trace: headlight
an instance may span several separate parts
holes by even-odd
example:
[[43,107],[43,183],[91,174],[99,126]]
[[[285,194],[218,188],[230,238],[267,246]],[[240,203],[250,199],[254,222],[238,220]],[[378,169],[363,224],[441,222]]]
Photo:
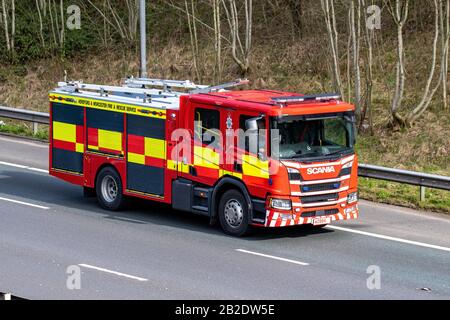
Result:
[[353,193],[348,194],[347,201],[348,204],[353,203],[358,201],[358,194],[357,192],[353,192]]
[[351,161],[347,163],[342,166],[342,169],[347,168],[351,168],[353,165],[353,161]]
[[278,199],[272,198],[270,203],[271,207],[275,209],[286,210],[291,210],[292,206],[291,204],[291,200],[283,199]]
[[301,180],[301,178],[300,171],[296,169],[291,168],[287,168],[289,179],[290,180]]

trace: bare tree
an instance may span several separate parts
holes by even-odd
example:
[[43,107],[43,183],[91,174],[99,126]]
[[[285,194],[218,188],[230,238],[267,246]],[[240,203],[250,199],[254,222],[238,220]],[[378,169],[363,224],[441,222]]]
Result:
[[[373,84],[373,48],[374,30],[366,27],[365,30],[366,51],[365,60],[366,58],[365,79],[365,86],[366,88],[364,98],[364,102],[362,106],[360,121],[360,129],[365,121],[367,115],[369,126],[370,134],[373,135],[373,119],[372,106]],[[365,0],[362,0],[362,7],[366,9],[366,4]],[[372,4],[375,2],[372,0]]]
[[12,51],[14,51],[15,45],[15,41],[16,25],[16,21],[15,23],[16,18],[15,5],[15,0],[11,0],[11,29],[10,46]]
[[9,51],[11,50],[9,37],[9,31],[8,18],[8,14],[6,5],[5,0],[2,0],[2,10],[4,27],[6,44],[7,51]]
[[330,53],[331,54],[332,66],[333,84],[336,91],[344,97],[344,91],[342,85],[340,70],[339,57],[338,40],[339,40],[336,23],[336,18],[334,6],[334,0],[321,0],[321,5],[325,21],[328,36]]
[[442,1],[443,7],[441,5],[440,16],[441,40],[441,45],[442,57],[441,59],[442,63],[441,67],[442,87],[443,109],[448,110],[447,84],[448,75],[448,66],[449,50],[450,28],[450,0]]
[[[437,61],[437,53],[438,43],[440,31],[440,17],[442,9],[441,2],[443,0],[433,0],[434,5],[435,9],[435,33],[433,42],[432,59],[430,72],[428,78],[421,101],[419,103],[415,108],[408,113],[406,121],[408,125],[412,125],[423,113],[428,107],[432,100],[434,95],[436,92],[442,81],[442,71],[440,74],[440,78],[436,86],[432,91],[431,88],[432,82],[434,78],[436,69]],[[443,61],[441,63],[443,67],[446,62]],[[445,55],[445,50],[443,50],[443,58]]]
[[52,4],[51,0],[49,0],[49,4],[48,9],[50,18],[52,34],[55,47],[59,46],[58,45],[58,42],[56,34],[55,26],[54,24]]
[[135,41],[137,37],[138,14],[139,6],[138,0],[127,0],[125,1],[128,13],[126,19],[128,20],[124,22],[125,18],[121,17],[115,8],[111,3],[110,0],[105,0],[104,4],[105,10],[103,11],[90,0],[87,0],[90,5],[101,15],[104,21],[104,25],[106,23],[112,27],[115,31],[119,33],[121,39],[131,42]]
[[398,124],[405,125],[405,119],[400,115],[399,111],[402,105],[406,75],[405,72],[404,51],[403,34],[403,29],[407,21],[409,9],[409,0],[395,0],[395,4],[394,6],[390,0],[386,2],[390,13],[392,16],[397,27],[397,52],[396,75],[396,82],[395,91],[391,106],[391,113],[393,118],[393,122]]
[[60,14],[61,22],[60,20],[61,26],[59,37],[60,46],[61,48],[64,46],[65,38],[65,27],[64,8],[64,4],[63,0],[60,0]]
[[222,50],[222,46],[221,39],[222,41],[221,26],[220,4],[220,0],[212,0],[213,11],[214,19],[214,36],[215,46],[214,44],[216,54],[215,63],[215,80],[218,84],[222,79],[222,58],[221,54]]
[[42,1],[40,4],[39,1],[40,0],[36,0],[36,8],[38,13],[40,29],[40,37],[43,49],[44,47],[45,49],[45,43],[43,29],[43,20],[41,12]]
[[191,0],[191,8],[189,8],[188,2],[189,1],[185,0],[185,6],[187,15],[189,31],[190,35],[190,40],[193,59],[194,69],[197,78],[201,83],[201,79],[198,64],[199,52],[198,39],[196,23],[195,16],[196,16],[195,11],[195,9],[194,0]]
[[356,0],[351,0],[350,5],[350,19],[352,46],[353,61],[354,79],[354,103],[356,107],[356,113],[359,117],[361,110],[361,83],[360,58],[360,49],[361,27],[361,0],[357,0],[357,5],[355,6]]
[[239,67],[242,74],[244,75],[248,73],[250,66],[250,56],[252,45],[252,35],[253,13],[253,5],[252,0],[243,0],[244,4],[245,27],[243,37],[244,35],[244,41],[241,40],[242,32],[239,25],[240,21],[239,16],[239,11],[236,4],[236,0],[222,0],[224,9],[230,29],[231,45],[232,56],[234,60]]

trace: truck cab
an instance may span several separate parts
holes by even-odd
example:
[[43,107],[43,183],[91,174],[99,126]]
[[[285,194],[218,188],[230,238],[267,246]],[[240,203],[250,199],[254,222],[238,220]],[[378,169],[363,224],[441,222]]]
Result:
[[[188,128],[194,135],[190,156],[184,154],[184,163],[187,158],[193,159],[181,173],[181,177],[222,193],[235,189],[232,184],[239,185],[238,191],[247,199],[243,204],[237,199],[228,199],[228,204],[212,200],[212,214],[222,219],[221,224],[228,233],[239,234],[244,230],[245,219],[251,225],[265,227],[279,227],[306,224],[321,227],[336,220],[353,219],[358,217],[357,196],[357,158],[354,148],[356,140],[354,106],[341,101],[337,95],[320,95],[308,96],[277,91],[259,90],[245,90],[183,96],[180,108],[181,127]],[[245,211],[249,211],[247,219]]]

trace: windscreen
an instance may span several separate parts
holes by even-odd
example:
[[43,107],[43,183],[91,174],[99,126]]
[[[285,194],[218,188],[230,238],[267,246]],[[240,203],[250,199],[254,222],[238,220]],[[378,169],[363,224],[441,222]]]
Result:
[[[334,155],[353,153],[354,135],[354,117],[346,114],[338,114],[333,116],[321,117],[285,117],[273,120],[273,128],[278,130],[279,135],[278,139],[279,147],[277,152],[280,159],[290,159],[321,158]],[[276,147],[271,149],[275,151]]]

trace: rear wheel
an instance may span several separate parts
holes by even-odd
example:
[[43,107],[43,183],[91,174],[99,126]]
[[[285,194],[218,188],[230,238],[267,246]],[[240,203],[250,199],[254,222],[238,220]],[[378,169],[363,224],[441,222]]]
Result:
[[102,208],[109,210],[115,211],[119,210],[123,207],[124,203],[124,197],[122,191],[122,183],[119,175],[116,170],[110,167],[106,167],[101,170],[97,177],[96,184],[96,192],[99,203]]
[[219,218],[221,226],[225,233],[234,236],[242,236],[246,234],[249,230],[249,219],[248,204],[245,198],[242,193],[236,190],[230,190],[225,192],[221,198],[219,204]]

